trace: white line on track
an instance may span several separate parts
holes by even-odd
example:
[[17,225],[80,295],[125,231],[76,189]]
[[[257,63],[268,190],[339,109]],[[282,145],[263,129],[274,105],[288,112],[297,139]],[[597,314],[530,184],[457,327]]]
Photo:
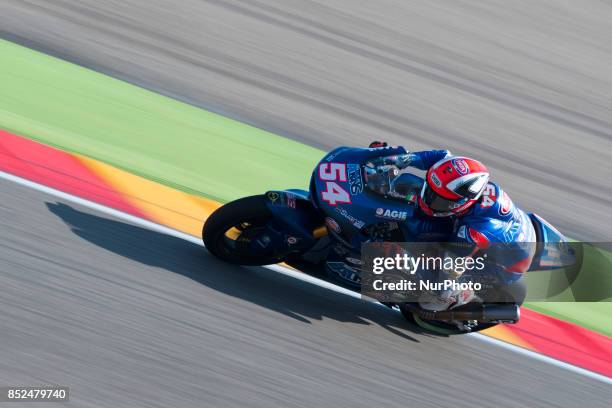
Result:
[[[202,239],[129,214],[108,207],[28,180],[5,172],[0,171],[0,179],[4,179],[57,197],[144,227],[148,229],[178,238],[204,247]],[[479,333],[472,333],[467,335],[484,342],[496,345],[505,349],[567,370],[612,385],[612,378],[593,372],[511,344]],[[342,294],[361,299],[360,294],[289,268],[278,265],[270,265],[265,268]],[[388,308],[381,304],[377,304],[384,308]]]

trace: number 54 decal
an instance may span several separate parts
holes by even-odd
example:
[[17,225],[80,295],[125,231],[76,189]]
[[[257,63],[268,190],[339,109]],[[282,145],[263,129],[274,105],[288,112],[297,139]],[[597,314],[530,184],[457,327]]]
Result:
[[495,186],[491,185],[493,184],[488,184],[482,194],[483,199],[482,197],[481,206],[482,208],[486,208],[490,207],[495,204],[496,200],[497,200],[496,195],[496,191]]
[[318,172],[319,180],[326,182],[326,190],[321,191],[321,198],[330,205],[335,206],[339,203],[351,203],[351,198],[349,193],[336,182],[338,181],[343,182],[347,182],[347,172],[345,163],[323,163],[319,165]]

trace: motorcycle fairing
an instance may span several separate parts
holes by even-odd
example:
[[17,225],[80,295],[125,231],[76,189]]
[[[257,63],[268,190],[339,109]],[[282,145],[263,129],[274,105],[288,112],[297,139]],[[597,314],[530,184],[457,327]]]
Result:
[[528,213],[536,232],[537,242],[537,249],[531,264],[528,270],[549,270],[556,269],[576,264],[582,255],[575,252],[580,246],[572,246],[568,244],[569,240],[547,221],[541,217],[534,213]]
[[413,216],[415,209],[414,204],[407,200],[393,199],[371,191],[366,186],[366,182],[363,172],[363,165],[369,160],[381,157],[404,154],[406,150],[402,147],[393,147],[389,146],[380,148],[356,148],[340,147],[327,154],[317,165],[312,175],[310,185],[310,199],[319,210],[328,218],[332,219],[332,226],[337,228],[331,232],[337,237],[348,243],[355,249],[359,248],[363,238],[360,233],[365,227],[375,224],[391,222],[401,222]]
[[313,233],[323,223],[322,219],[308,198],[308,191],[294,189],[292,190],[273,190],[265,193],[267,207],[274,216],[274,225],[269,226],[270,231],[274,232],[278,239],[282,240],[281,245],[281,251],[291,252],[298,251],[302,251],[311,247],[315,244],[317,240]]

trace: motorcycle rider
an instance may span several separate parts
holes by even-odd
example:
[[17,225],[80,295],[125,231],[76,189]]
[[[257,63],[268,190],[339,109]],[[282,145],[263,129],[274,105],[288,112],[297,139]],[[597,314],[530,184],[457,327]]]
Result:
[[[494,261],[489,262],[485,276],[478,276],[481,282],[483,278],[498,289],[502,287],[505,300],[509,298],[519,304],[523,302],[527,290],[520,277],[528,270],[535,252],[536,233],[529,216],[512,202],[508,195],[495,183],[491,182],[488,169],[480,162],[471,158],[453,155],[447,150],[429,150],[382,157],[371,161],[365,172],[366,182],[372,190],[392,198],[398,198],[402,171],[410,166],[427,172],[417,197],[408,197],[419,208],[406,222],[416,241],[425,239],[429,235],[446,236],[445,241],[464,243],[462,256],[474,256],[477,252],[481,255],[494,248],[504,247],[504,251],[498,251]],[[461,296],[466,304],[474,294],[462,295],[446,291],[420,304],[430,310],[442,310],[457,304],[457,298]],[[452,271],[445,271],[450,277],[465,280],[475,278],[473,273],[458,274]],[[369,148],[380,148],[383,153],[388,144],[382,142],[373,142]]]

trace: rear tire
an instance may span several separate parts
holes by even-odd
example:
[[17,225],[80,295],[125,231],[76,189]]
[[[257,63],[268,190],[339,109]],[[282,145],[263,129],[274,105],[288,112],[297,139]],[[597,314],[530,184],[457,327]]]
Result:
[[229,238],[230,232],[239,237],[246,233],[252,232],[254,228],[264,228],[267,222],[274,218],[266,204],[266,198],[263,194],[239,199],[226,204],[216,210],[205,222],[202,233],[203,242],[208,250],[216,257],[226,262],[234,264],[255,266],[273,264],[283,261],[282,257],[271,255],[264,256],[250,254],[240,249],[240,240]]

